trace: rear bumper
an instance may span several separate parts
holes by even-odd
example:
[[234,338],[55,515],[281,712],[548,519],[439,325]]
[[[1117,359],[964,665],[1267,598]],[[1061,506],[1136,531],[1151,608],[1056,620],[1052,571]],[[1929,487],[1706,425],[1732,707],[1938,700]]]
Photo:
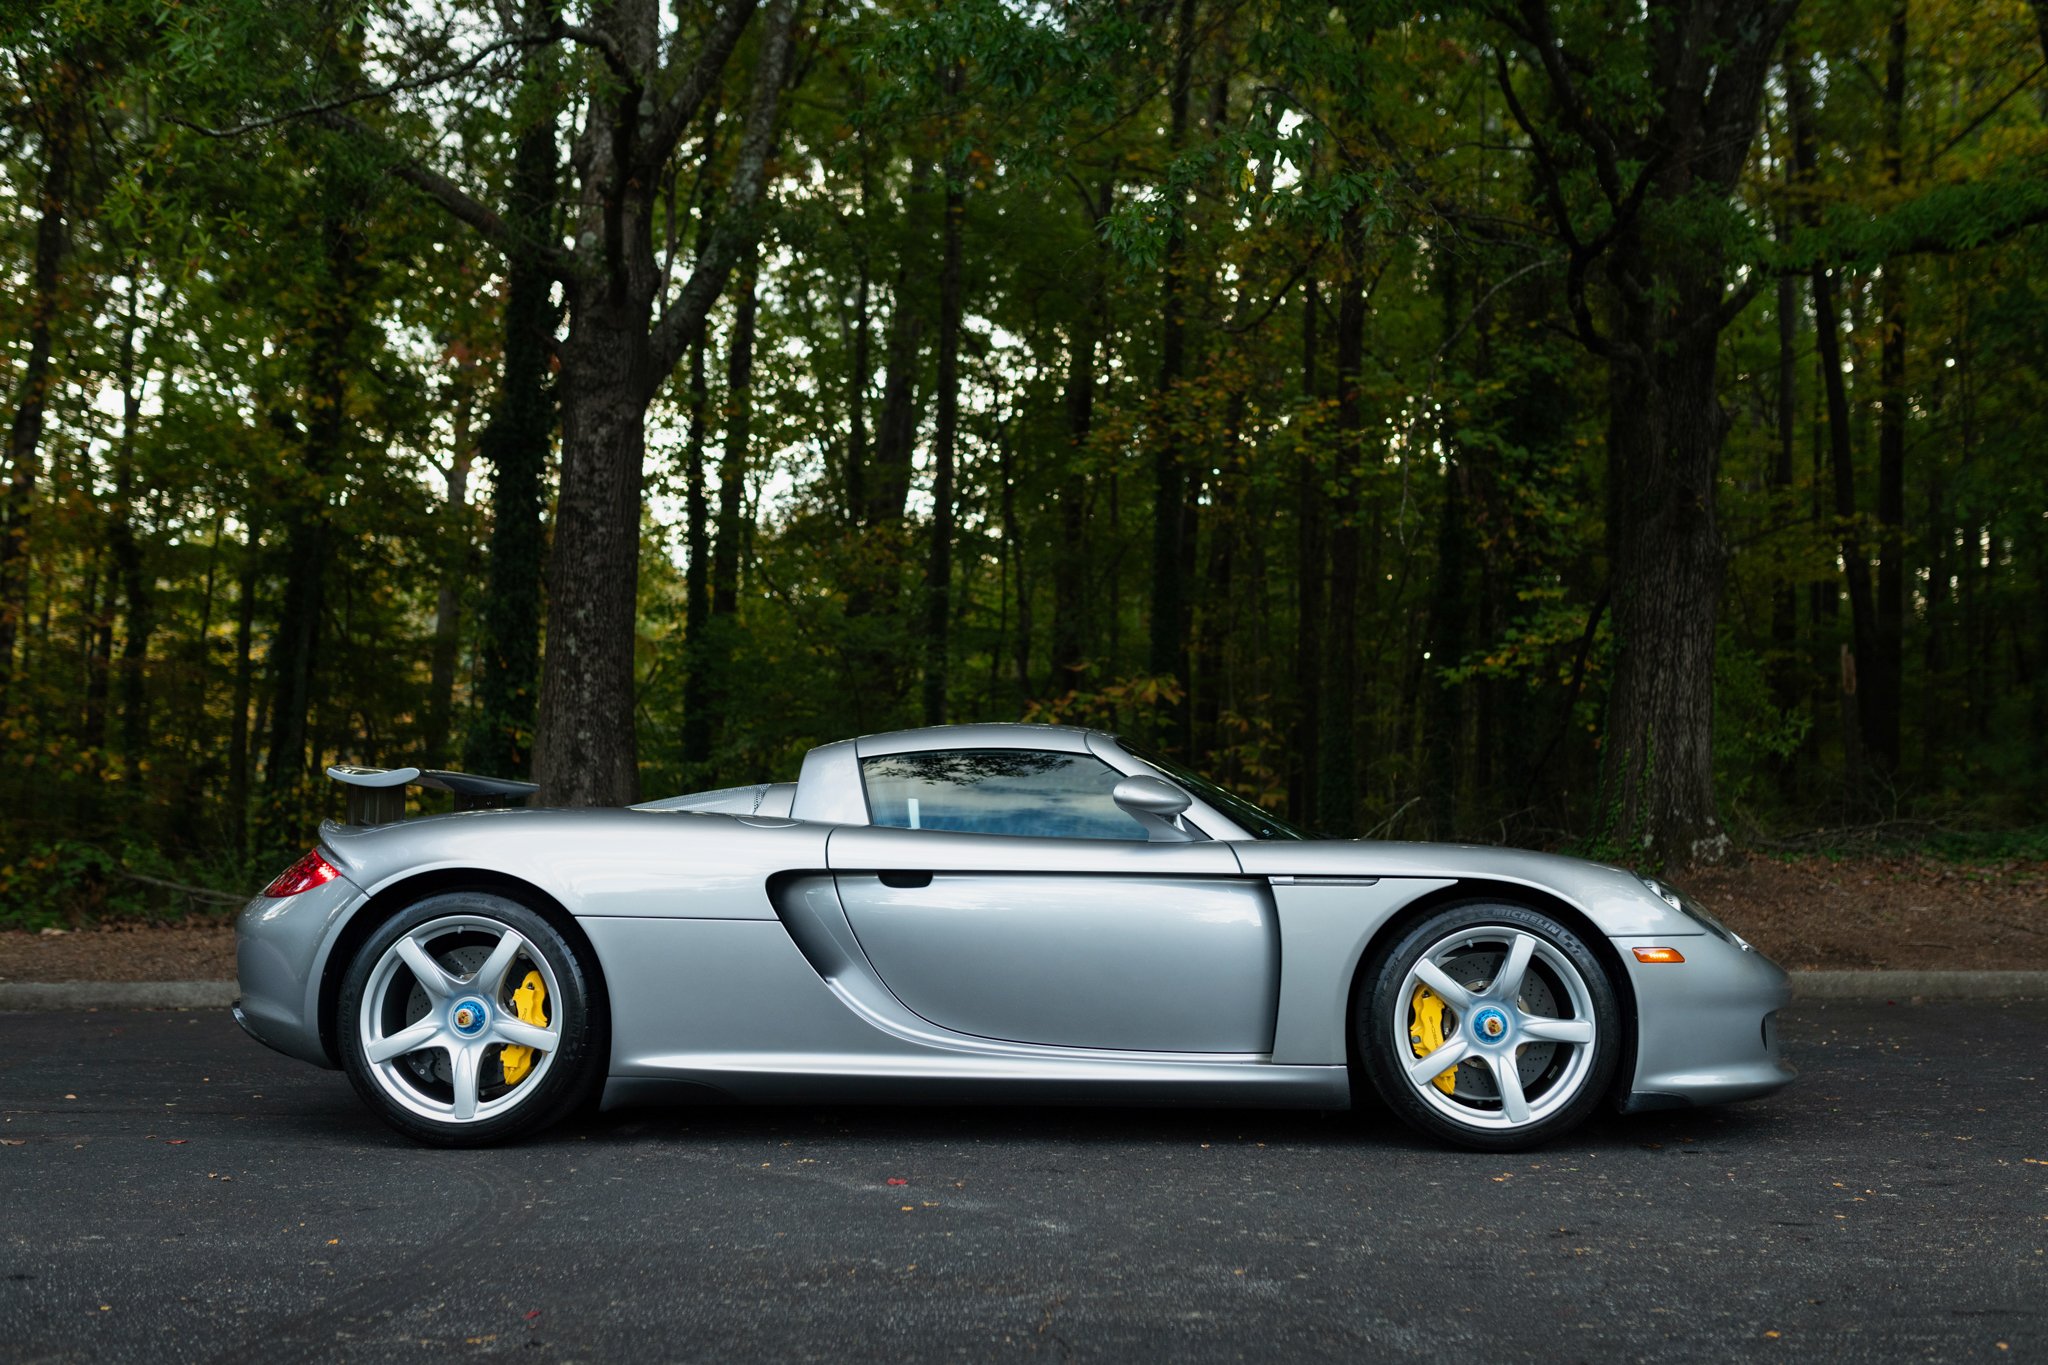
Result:
[[328,1068],[337,1066],[321,1039],[319,1014],[322,978],[333,931],[364,893],[344,876],[293,897],[273,899],[260,896],[250,901],[237,918],[237,974],[240,996],[233,1009],[236,1020],[251,1037],[284,1054]]
[[[1759,953],[1742,949],[1712,934],[1679,940],[1615,940],[1635,993],[1638,1017],[1636,1069],[1623,1109],[1629,1111],[1725,1103],[1759,1097],[1778,1090],[1796,1078],[1796,1069],[1782,1056],[1776,1016],[1791,997],[1787,974]],[[1631,947],[1654,943],[1680,947],[1687,958],[1682,965],[1653,965],[1636,962]]]

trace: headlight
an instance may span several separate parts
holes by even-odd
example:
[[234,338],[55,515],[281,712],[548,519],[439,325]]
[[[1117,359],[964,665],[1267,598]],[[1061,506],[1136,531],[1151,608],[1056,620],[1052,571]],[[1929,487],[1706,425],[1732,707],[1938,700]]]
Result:
[[1745,951],[1754,951],[1748,941],[1725,925],[1692,898],[1665,883],[1653,878],[1643,877],[1642,882],[1657,896],[1678,911],[1699,923],[1715,935]]

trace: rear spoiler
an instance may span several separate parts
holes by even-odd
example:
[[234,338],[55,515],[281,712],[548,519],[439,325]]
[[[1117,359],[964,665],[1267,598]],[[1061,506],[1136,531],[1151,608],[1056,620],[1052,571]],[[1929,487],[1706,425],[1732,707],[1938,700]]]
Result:
[[449,792],[455,796],[457,810],[487,809],[524,803],[539,788],[536,783],[440,770],[425,770],[415,767],[384,769],[338,765],[327,767],[327,776],[347,787],[347,825],[383,825],[404,819],[406,786],[416,786]]

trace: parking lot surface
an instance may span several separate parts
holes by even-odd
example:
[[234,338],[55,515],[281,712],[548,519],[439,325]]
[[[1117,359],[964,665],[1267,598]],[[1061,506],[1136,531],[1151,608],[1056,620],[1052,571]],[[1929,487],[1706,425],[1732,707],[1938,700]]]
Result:
[[341,1078],[269,1054],[216,1011],[0,1014],[0,1360],[442,1359],[470,1353],[556,1359],[972,1360],[990,1358],[1213,1360],[2048,1359],[2048,1004],[1801,1006],[1782,1028],[1803,1078],[1780,1096],[1742,1107],[1600,1120],[1568,1143],[1511,1158],[1444,1151],[1370,1116],[1285,1112],[958,1108],[723,1108],[606,1114],[509,1150],[430,1152],[387,1133]]

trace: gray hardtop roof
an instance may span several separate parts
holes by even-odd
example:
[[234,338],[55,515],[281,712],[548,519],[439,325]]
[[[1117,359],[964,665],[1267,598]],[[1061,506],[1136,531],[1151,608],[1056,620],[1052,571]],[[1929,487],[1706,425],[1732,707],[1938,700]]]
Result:
[[979,747],[1003,749],[1031,747],[1057,752],[1088,753],[1087,739],[1091,734],[1110,739],[1106,732],[1076,726],[1018,722],[994,722],[932,726],[860,736],[852,740],[856,754],[862,757],[890,754]]

